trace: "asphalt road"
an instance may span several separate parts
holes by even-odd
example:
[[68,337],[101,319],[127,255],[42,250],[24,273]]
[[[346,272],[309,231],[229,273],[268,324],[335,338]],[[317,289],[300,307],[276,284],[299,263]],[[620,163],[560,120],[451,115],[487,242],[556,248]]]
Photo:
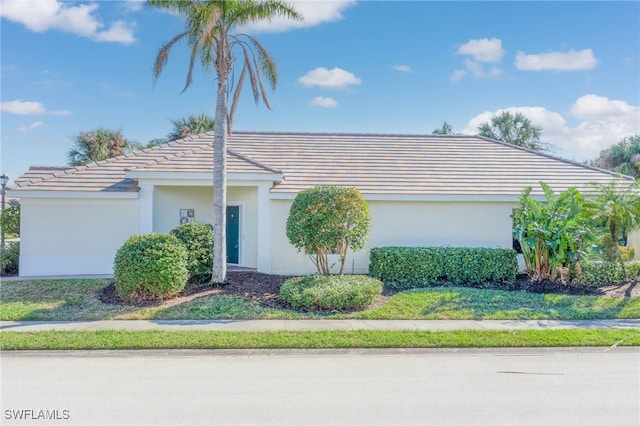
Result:
[[640,425],[640,349],[634,348],[561,349],[434,350],[242,351],[123,351],[69,352],[2,352],[1,361],[1,425],[195,425],[199,424],[346,425]]

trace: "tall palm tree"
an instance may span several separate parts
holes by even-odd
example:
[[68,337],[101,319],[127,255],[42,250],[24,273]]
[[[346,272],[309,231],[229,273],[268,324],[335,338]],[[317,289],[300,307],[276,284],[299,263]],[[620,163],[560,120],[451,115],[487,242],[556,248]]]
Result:
[[173,128],[167,137],[168,142],[183,138],[190,135],[195,135],[214,130],[214,125],[215,121],[214,118],[205,114],[201,114],[197,115],[192,115],[171,121],[173,125]]
[[[214,68],[218,79],[216,103],[214,135],[214,260],[212,282],[220,284],[226,282],[226,157],[227,135],[231,133],[232,121],[244,80],[248,75],[255,103],[262,102],[270,109],[262,77],[265,77],[273,89],[277,83],[277,75],[275,63],[261,44],[254,38],[246,34],[232,34],[235,27],[278,16],[299,20],[303,18],[290,3],[280,0],[148,0],[147,4],[152,7],[167,10],[185,17],[185,30],[163,45],[158,52],[154,66],[154,82],[158,79],[167,62],[170,49],[183,39],[190,46],[190,60],[183,92],[191,85],[193,68],[198,58],[204,68]],[[233,71],[236,59],[241,61],[242,67],[238,77],[234,79]],[[233,93],[230,110],[228,106],[228,88]],[[232,80],[229,88],[227,80]]]
[[633,135],[622,139],[616,144],[607,149],[603,150],[600,154],[599,158],[594,161],[596,166],[640,179],[640,135]]
[[530,120],[520,113],[511,114],[508,110],[493,116],[490,122],[482,122],[478,128],[479,135],[530,149],[541,151],[545,149],[544,145],[540,142],[540,138],[542,131],[541,127],[533,125]]
[[99,128],[91,131],[83,131],[74,137],[74,146],[67,152],[68,164],[71,166],[79,166],[119,156],[142,148],[141,145],[125,138],[120,130],[116,131],[103,128]]
[[612,247],[621,266],[626,277],[627,274],[618,244],[619,239],[629,232],[640,228],[640,179],[633,182],[617,179],[607,183],[594,184],[597,196],[587,204],[588,216],[598,223],[603,224],[608,228],[611,237]]

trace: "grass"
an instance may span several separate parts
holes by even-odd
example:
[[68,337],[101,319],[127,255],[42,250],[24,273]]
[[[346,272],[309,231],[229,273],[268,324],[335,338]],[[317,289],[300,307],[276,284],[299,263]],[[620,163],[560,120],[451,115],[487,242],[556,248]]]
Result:
[[142,307],[103,304],[97,297],[100,290],[108,284],[109,280],[84,279],[80,280],[24,280],[3,282],[1,287],[0,320],[62,321],[69,320],[144,319],[289,319],[317,318],[340,319],[554,319],[562,320],[583,319],[619,319],[640,318],[640,298],[615,298],[592,296],[572,296],[553,294],[538,294],[455,287],[440,287],[402,292],[391,297],[386,304],[370,310],[321,316],[317,314],[302,313],[291,310],[266,308],[249,299],[230,295],[211,295],[169,307]]
[[0,350],[39,350],[176,349],[272,349],[289,348],[312,349],[347,348],[452,348],[531,347],[640,346],[640,333],[636,330],[601,330],[575,329],[570,330],[466,331],[433,332],[427,331],[392,331],[370,330],[348,331],[288,331],[266,332],[164,331],[116,331],[112,330],[86,331],[0,332]]

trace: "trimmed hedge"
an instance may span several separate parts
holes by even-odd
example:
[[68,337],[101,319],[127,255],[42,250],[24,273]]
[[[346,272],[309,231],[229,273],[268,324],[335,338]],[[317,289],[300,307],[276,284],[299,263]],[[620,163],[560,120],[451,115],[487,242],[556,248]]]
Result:
[[457,285],[480,284],[486,282],[502,282],[515,280],[517,269],[517,253],[511,249],[488,248],[444,247],[378,247],[370,249],[370,275],[382,281],[391,288],[402,289],[431,286],[446,282],[450,282]]
[[169,297],[184,289],[188,279],[187,260],[186,248],[175,236],[161,233],[153,233],[142,235],[134,235],[128,238],[122,247],[117,251],[114,262],[114,273],[117,294],[122,300],[131,301],[160,299]]
[[169,232],[176,237],[184,245],[187,250],[187,267],[190,275],[189,280],[192,282],[202,283],[207,282],[211,279],[213,263],[213,225],[201,222],[193,221],[178,226]]
[[[581,266],[582,274],[577,281],[584,285],[597,286],[605,286],[624,283],[628,281],[625,277],[622,268],[618,262],[611,262],[605,261],[601,262],[592,262]],[[625,262],[625,267],[629,275],[629,280],[638,279],[640,272],[640,261],[634,261],[630,262]]]
[[361,275],[311,275],[301,277],[291,278],[284,282],[280,289],[280,297],[287,303],[296,309],[342,310],[363,308],[377,300],[382,293],[384,283],[370,277]]

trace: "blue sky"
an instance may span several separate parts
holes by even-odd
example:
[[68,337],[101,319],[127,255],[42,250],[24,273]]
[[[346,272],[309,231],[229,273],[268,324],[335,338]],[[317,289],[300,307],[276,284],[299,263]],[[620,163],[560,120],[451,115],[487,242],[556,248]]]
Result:
[[[502,110],[520,111],[543,129],[542,140],[553,145],[555,155],[576,160],[589,159],[627,135],[640,134],[640,2],[525,2],[337,1],[300,1],[294,3],[305,17],[304,23],[277,22],[263,23],[244,30],[257,37],[278,63],[279,87],[269,95],[273,111],[254,104],[247,91],[235,115],[234,130],[429,134],[446,120],[457,133],[476,133],[478,124]],[[0,0],[1,32],[1,171],[14,179],[33,165],[65,165],[74,134],[102,127],[121,130],[126,137],[145,144],[152,139],[166,136],[172,127],[169,120],[204,112],[213,115],[216,89],[213,72],[197,71],[193,85],[182,95],[188,60],[186,45],[177,45],[155,87],[152,83],[151,67],[159,47],[183,29],[183,21],[177,16],[148,9],[139,1]]]

